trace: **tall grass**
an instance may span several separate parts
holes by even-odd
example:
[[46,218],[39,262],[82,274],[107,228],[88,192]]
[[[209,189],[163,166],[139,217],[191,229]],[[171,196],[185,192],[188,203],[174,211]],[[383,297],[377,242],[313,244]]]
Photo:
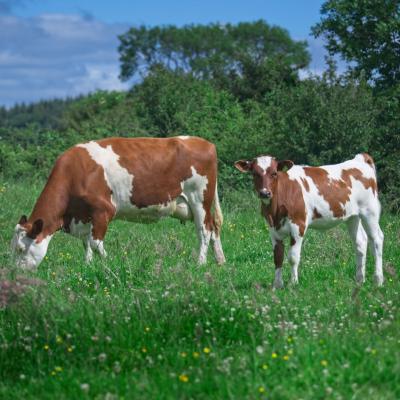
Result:
[[[308,231],[303,250],[299,286],[273,292],[270,287],[274,272],[272,251],[267,230],[254,197],[239,193],[227,193],[222,205],[225,219],[222,239],[227,262],[223,267],[216,266],[210,251],[207,266],[196,266],[197,241],[193,224],[182,225],[171,218],[152,225],[117,222],[110,225],[105,244],[109,255],[106,261],[96,258],[92,265],[85,265],[83,245],[77,240],[59,232],[52,241],[46,259],[35,274],[23,274],[41,280],[41,285],[26,286],[24,294],[0,311],[0,398],[51,399],[83,398],[110,399],[154,398],[159,399],[226,399],[400,399],[400,331],[399,304],[400,217],[383,215],[382,224],[385,235],[384,260],[386,281],[383,288],[374,287],[372,259],[368,259],[366,284],[358,289],[354,282],[355,269],[354,254],[346,229],[340,228],[323,233]],[[21,280],[21,272],[11,268],[8,246],[15,224],[21,214],[30,212],[41,185],[0,184],[0,259],[4,279]],[[288,283],[289,269],[286,264],[284,279]]]

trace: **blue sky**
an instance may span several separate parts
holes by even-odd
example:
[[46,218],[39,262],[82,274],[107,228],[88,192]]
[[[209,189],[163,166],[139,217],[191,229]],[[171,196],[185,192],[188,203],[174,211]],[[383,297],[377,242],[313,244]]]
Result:
[[323,54],[323,43],[310,36],[310,27],[320,19],[319,12],[323,1],[315,0],[300,1],[284,0],[163,0],[115,0],[111,1],[79,0],[0,0],[0,105],[10,106],[16,103],[59,97],[74,96],[99,89],[110,90],[122,90],[128,88],[129,84],[119,82],[118,42],[117,35],[125,32],[130,26],[143,24],[148,25],[171,24],[180,25],[195,23],[252,21],[264,18],[269,24],[281,26],[288,30],[293,38],[299,40],[307,40],[313,58],[309,70],[314,73],[319,73],[324,69]]

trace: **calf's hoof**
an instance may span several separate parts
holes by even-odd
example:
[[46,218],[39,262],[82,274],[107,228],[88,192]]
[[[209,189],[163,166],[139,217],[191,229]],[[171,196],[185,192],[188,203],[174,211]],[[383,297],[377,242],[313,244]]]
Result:
[[281,289],[285,288],[284,287],[283,281],[274,281],[273,285],[272,289],[273,287],[273,290]]

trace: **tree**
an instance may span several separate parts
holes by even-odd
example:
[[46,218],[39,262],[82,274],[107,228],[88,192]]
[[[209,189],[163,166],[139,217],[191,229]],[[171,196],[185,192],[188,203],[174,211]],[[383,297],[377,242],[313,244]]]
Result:
[[326,0],[321,9],[322,20],[311,29],[315,37],[324,37],[326,41],[326,47],[331,55],[339,54],[347,61],[352,64],[349,69],[358,77],[363,71],[366,79],[373,82],[379,87],[389,87],[400,81],[400,0]]
[[275,84],[284,82],[291,83],[297,79],[297,71],[308,65],[310,57],[306,49],[306,42],[292,40],[287,31],[279,27],[269,25],[261,20],[254,23],[196,25],[187,25],[181,28],[170,26],[148,28],[144,26],[133,28],[119,37],[120,42],[121,80],[127,80],[136,76],[145,76],[157,65],[169,70],[188,73],[201,80],[211,80],[220,88],[227,89],[241,98],[262,97]]

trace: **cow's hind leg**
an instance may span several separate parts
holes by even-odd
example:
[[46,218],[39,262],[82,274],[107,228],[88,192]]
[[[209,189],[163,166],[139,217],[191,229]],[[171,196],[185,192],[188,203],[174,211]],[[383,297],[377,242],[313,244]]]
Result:
[[356,253],[356,264],[357,268],[356,273],[356,279],[357,283],[361,283],[365,282],[365,268],[366,258],[368,239],[367,235],[362,225],[360,218],[357,216],[350,219],[347,223],[349,233],[354,245]]
[[212,233],[212,226],[211,203],[209,204],[206,203],[203,198],[203,193],[200,191],[190,191],[192,192],[186,193],[188,200],[189,205],[192,213],[197,235],[198,237],[200,246],[199,251],[198,262],[200,265],[205,264],[207,257],[208,248]]
[[370,212],[367,214],[362,215],[362,223],[370,241],[371,241],[371,248],[375,261],[375,280],[378,286],[382,286],[383,282],[382,258],[383,248],[383,244],[384,236],[382,231],[379,225],[379,212]]
[[221,265],[225,263],[225,258],[222,247],[220,236],[223,220],[222,212],[220,207],[217,189],[215,191],[214,204],[214,209],[213,224],[213,231],[211,235],[211,240],[213,244],[214,253],[217,263]]

